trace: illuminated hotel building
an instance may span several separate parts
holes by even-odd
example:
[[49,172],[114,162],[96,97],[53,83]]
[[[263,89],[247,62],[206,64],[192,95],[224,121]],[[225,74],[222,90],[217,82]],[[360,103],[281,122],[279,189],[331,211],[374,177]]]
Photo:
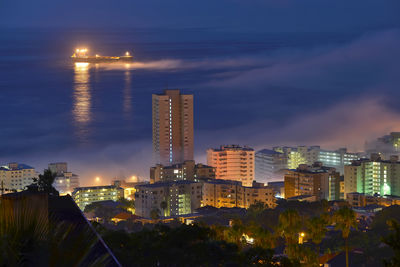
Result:
[[14,163],[10,163],[6,166],[0,166],[0,183],[1,181],[0,188],[0,193],[4,193],[16,190],[19,191],[26,189],[26,187],[32,184],[34,178],[38,178],[38,175],[34,168],[25,164]]
[[153,183],[163,181],[168,181],[189,180],[193,181],[197,178],[208,178],[215,179],[215,168],[210,166],[205,165],[200,163],[195,165],[195,161],[191,160],[183,163],[178,164],[174,164],[170,166],[165,166],[158,164],[154,167],[150,167],[150,183]]
[[323,166],[321,162],[317,162],[312,165],[301,164],[297,169],[288,170],[284,178],[285,194],[285,198],[289,198],[301,196],[314,196],[318,200],[324,199],[329,200],[338,200],[340,197],[340,174],[333,168]]
[[320,148],[319,146],[302,146],[292,147],[283,146],[279,147],[274,147],[273,150],[282,153],[288,157],[287,162],[287,169],[295,169],[301,164],[306,164],[310,165],[317,161],[318,161],[318,159]]
[[227,146],[222,146],[217,149],[207,149],[207,163],[208,165],[216,168],[216,179],[230,180],[239,181],[245,186],[251,187],[253,183],[255,172],[255,153],[253,149],[248,147],[241,147],[237,145],[231,145]]
[[145,218],[151,218],[152,211],[156,211],[160,217],[170,217],[188,214],[192,213],[201,206],[201,199],[202,187],[201,183],[191,181],[179,180],[181,181],[169,182],[160,182],[152,184],[140,185],[136,187],[135,200],[135,214]]
[[393,156],[388,160],[382,160],[379,154],[371,154],[371,159],[361,159],[357,161],[353,161],[352,165],[345,166],[344,179],[344,184],[345,196],[350,193],[356,192],[371,195],[377,194],[382,196],[387,195],[391,195],[400,196],[400,163],[398,160],[398,156]]
[[254,183],[254,186],[250,187],[244,187],[239,181],[217,180],[208,179],[203,181],[202,206],[211,206],[219,208],[224,207],[231,208],[235,207],[244,208],[249,208],[253,204],[260,202],[265,204],[271,208],[275,207],[275,203],[274,188],[270,187],[260,183]]
[[48,168],[51,172],[56,174],[56,176],[55,180],[53,184],[54,188],[61,194],[59,195],[71,194],[76,187],[79,187],[79,176],[68,171],[67,167],[67,163],[63,162],[58,162],[60,163],[49,163]]
[[79,208],[83,211],[86,205],[88,205],[94,202],[109,200],[117,201],[120,197],[124,197],[124,192],[123,188],[112,185],[103,186],[81,187],[76,187],[72,193],[72,196]]
[[319,151],[319,156],[318,161],[322,162],[325,166],[334,167],[335,169],[341,173],[344,173],[344,166],[347,165],[351,164],[353,160],[358,160],[360,157],[359,153],[349,153],[346,148],[341,148],[339,149],[334,151],[322,150]]
[[281,152],[276,151],[267,149],[263,149],[255,153],[255,178],[257,182],[261,182],[266,183],[273,181],[282,181],[285,171],[288,167],[288,156]]
[[152,94],[152,110],[153,132],[153,150],[154,162],[157,164],[168,165],[181,163],[187,160],[193,160],[193,106],[193,95],[188,95],[180,94],[180,90],[165,90],[163,94]]
[[337,150],[325,150],[320,148],[320,146],[302,146],[292,147],[282,146],[280,147],[274,147],[273,150],[284,154],[287,158],[287,169],[296,169],[300,164],[304,164],[311,165],[315,162],[322,162],[324,166],[330,167],[334,168],[341,173],[345,172],[344,171],[344,166],[350,164],[354,160],[360,159],[359,153],[352,153],[348,152],[346,148],[341,148]]

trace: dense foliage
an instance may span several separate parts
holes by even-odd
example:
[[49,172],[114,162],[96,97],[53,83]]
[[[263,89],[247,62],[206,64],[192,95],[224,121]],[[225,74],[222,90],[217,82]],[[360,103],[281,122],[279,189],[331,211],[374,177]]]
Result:
[[[280,262],[281,266],[319,266],[319,258],[323,255],[337,255],[341,253],[349,255],[351,264],[370,266],[383,266],[385,258],[387,266],[396,266],[399,252],[398,241],[398,224],[386,224],[387,219],[393,218],[398,211],[399,207],[391,207],[377,213],[371,224],[372,229],[362,229],[358,228],[359,221],[356,217],[354,211],[345,206],[336,210],[331,210],[327,202],[302,203],[282,201],[275,209],[270,209],[259,204],[253,205],[244,213],[235,209],[218,212],[216,214],[199,218],[198,223],[191,225],[180,224],[176,222],[168,226],[164,224],[146,225],[142,229],[129,232],[123,230],[117,231],[98,226],[101,233],[108,244],[122,263],[128,266],[232,266],[275,266]],[[278,258],[272,256],[286,254],[289,258]],[[351,254],[355,249],[358,254]],[[346,258],[343,257],[343,266]]]

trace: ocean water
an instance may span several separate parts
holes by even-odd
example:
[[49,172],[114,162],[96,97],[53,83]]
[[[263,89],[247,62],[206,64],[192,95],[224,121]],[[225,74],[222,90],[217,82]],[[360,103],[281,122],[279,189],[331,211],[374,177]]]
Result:
[[[88,183],[93,175],[101,175],[106,181],[114,176],[127,176],[136,173],[145,178],[151,163],[151,93],[158,93],[167,88],[178,88],[195,95],[195,125],[196,155],[201,159],[207,147],[234,142],[252,145],[251,134],[258,131],[268,131],[264,124],[268,122],[271,127],[284,124],[298,114],[320,109],[358,91],[317,90],[315,85],[302,84],[297,87],[285,84],[292,79],[291,75],[281,78],[282,82],[269,82],[274,75],[252,82],[251,75],[247,83],[236,82],[235,78],[260,72],[271,66],[279,65],[279,59],[289,63],[310,53],[315,54],[349,43],[355,38],[355,34],[319,33],[287,33],[275,34],[228,32],[212,29],[129,29],[109,31],[89,30],[3,29],[0,38],[0,164],[15,161],[33,165],[40,171],[51,161],[67,161],[74,172],[81,174],[83,181]],[[91,53],[105,55],[118,55],[130,50],[136,59],[132,64],[100,65],[71,63],[70,57],[76,47],[88,47]],[[234,130],[243,127],[249,129],[237,135]]]

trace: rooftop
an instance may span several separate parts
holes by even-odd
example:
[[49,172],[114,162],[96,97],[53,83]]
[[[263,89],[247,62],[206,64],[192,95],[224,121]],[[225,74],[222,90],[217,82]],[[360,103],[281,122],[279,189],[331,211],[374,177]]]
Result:
[[221,145],[220,148],[211,149],[214,151],[227,151],[232,150],[230,151],[235,150],[250,151],[254,151],[254,149],[246,146],[242,147],[239,145]]
[[175,185],[195,184],[199,183],[198,182],[186,180],[180,180],[176,181],[172,181],[158,182],[151,184],[145,184],[136,186],[136,188],[152,188],[165,187]]
[[106,185],[102,186],[98,186],[82,187],[76,187],[74,191],[83,190],[88,190],[105,189],[122,189],[121,187],[117,187],[113,185]]
[[284,153],[280,152],[274,150],[268,149],[263,149],[259,151],[255,154],[260,154],[276,155],[284,155],[282,154]]
[[2,166],[1,165],[0,170],[8,171],[23,170],[30,169],[34,169],[34,168],[28,165],[24,164],[11,163],[7,166]]

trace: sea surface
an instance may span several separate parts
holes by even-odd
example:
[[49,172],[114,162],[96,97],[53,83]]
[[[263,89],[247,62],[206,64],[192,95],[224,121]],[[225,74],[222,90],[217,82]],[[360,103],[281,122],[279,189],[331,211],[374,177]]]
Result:
[[[146,179],[151,162],[151,94],[158,93],[167,88],[178,88],[195,95],[195,133],[197,158],[203,159],[206,147],[235,142],[252,146],[251,134],[258,131],[268,131],[270,126],[264,127],[265,122],[272,127],[285,124],[299,114],[317,111],[359,91],[355,87],[350,90],[319,90],[323,82],[318,85],[305,83],[295,87],[290,83],[293,73],[285,69],[274,74],[269,73],[263,81],[263,71],[271,66],[278,66],[281,59],[287,65],[310,54],[315,55],[350,43],[357,38],[357,34],[323,33],[248,33],[210,29],[132,29],[106,30],[2,29],[0,36],[0,165],[15,161],[33,165],[40,171],[51,161],[68,161],[71,169],[82,176],[83,184],[90,183],[93,176],[101,175],[105,182],[115,176],[126,176],[137,174]],[[73,64],[70,59],[75,48],[86,47],[94,54],[118,56],[129,50],[135,57],[133,64]],[[248,128],[235,135],[235,130],[242,127]],[[279,82],[274,78],[286,72]],[[235,79],[249,76],[247,82]],[[253,84],[252,74],[259,74]],[[337,83],[347,83],[339,79]],[[263,125],[257,125],[261,120]]]

